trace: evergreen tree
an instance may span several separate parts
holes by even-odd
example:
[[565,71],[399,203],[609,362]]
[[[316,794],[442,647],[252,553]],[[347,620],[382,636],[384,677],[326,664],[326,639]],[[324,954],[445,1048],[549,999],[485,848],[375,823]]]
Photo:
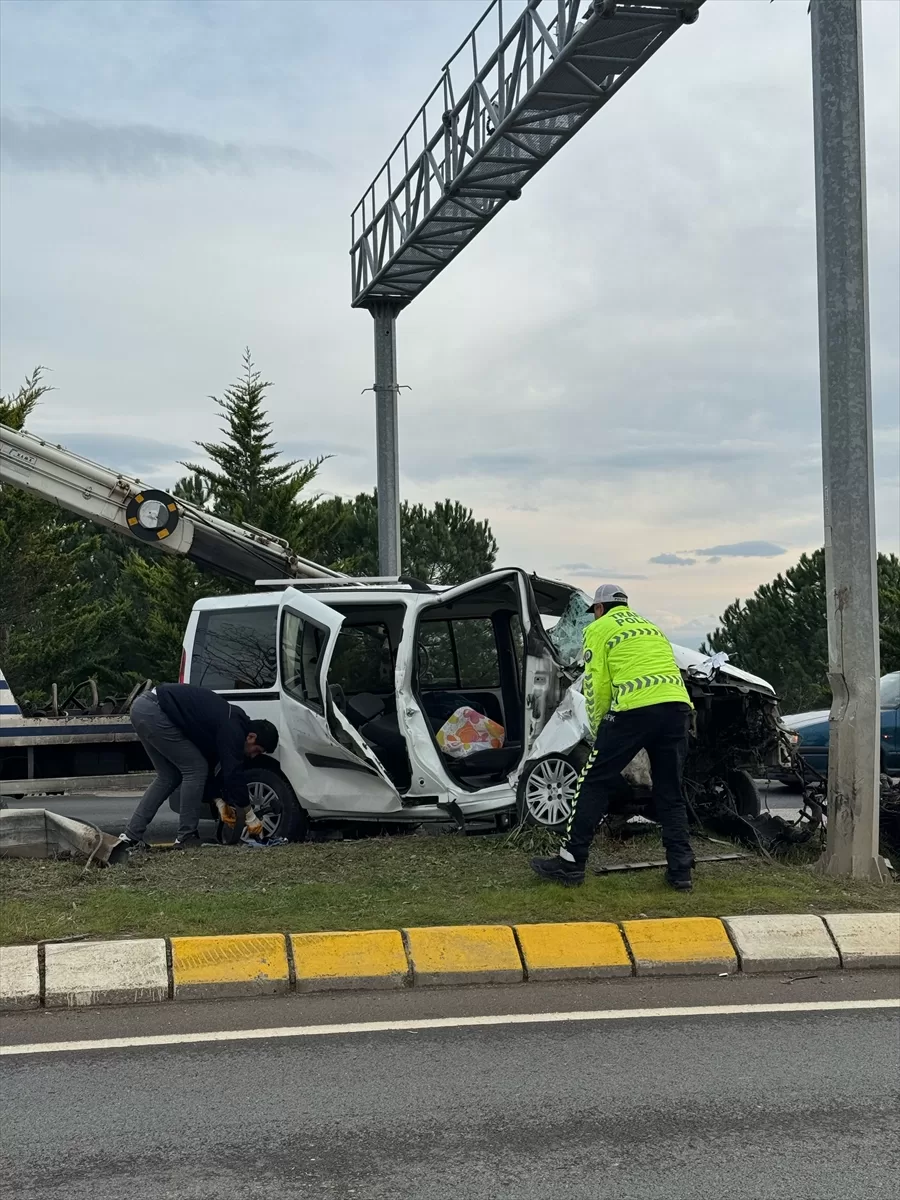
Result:
[[173,495],[201,508],[209,508],[211,500],[211,490],[205,480],[196,474],[183,477],[177,481],[173,489]]
[[[402,569],[405,574],[436,584],[460,583],[493,570],[498,546],[487,521],[477,521],[471,510],[457,502],[444,500],[431,507],[405,502],[401,503],[401,549]],[[332,565],[353,575],[378,575],[377,496],[372,493],[361,493],[351,501],[336,497],[321,502],[319,507],[334,514],[334,533],[327,539],[325,560]]]
[[[787,713],[830,706],[831,695],[827,676],[828,660],[824,549],[802,556],[797,564],[759,588],[747,602],[737,600],[728,606],[704,650],[727,651],[736,665],[768,679],[782,698],[782,709]],[[900,669],[900,560],[894,555],[878,554],[878,576],[882,675]]]
[[8,396],[0,395],[0,423],[18,432],[23,429],[28,418],[34,410],[42,396],[53,389],[44,380],[45,367],[38,365],[19,388],[17,392]]
[[192,474],[179,482],[177,491],[182,497],[210,508],[215,514],[235,523],[250,525],[284,539],[298,553],[307,558],[319,559],[325,538],[334,533],[333,523],[319,506],[319,494],[303,495],[326,459],[281,461],[264,404],[266,391],[272,384],[262,379],[247,348],[244,354],[242,376],[224,392],[224,398],[210,397],[224,414],[223,441],[197,443],[212,461],[213,466],[182,463]]
[[[100,536],[80,521],[68,519],[56,506],[6,485],[0,491],[0,663],[21,700],[35,699],[48,693],[54,681],[64,689],[93,674],[108,683],[115,673],[105,669],[107,656],[103,648],[112,640],[118,619],[114,604],[96,602],[82,573],[83,566],[99,548]],[[15,394],[0,397],[0,423],[21,430],[40,399],[50,389],[43,379],[43,367],[37,367]]]

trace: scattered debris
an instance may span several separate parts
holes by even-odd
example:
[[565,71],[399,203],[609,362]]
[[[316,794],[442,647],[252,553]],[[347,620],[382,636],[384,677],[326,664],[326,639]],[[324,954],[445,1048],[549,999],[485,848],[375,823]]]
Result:
[[115,836],[104,833],[95,826],[71,819],[43,809],[4,809],[0,814],[0,857],[39,858],[52,858],[68,856],[99,866],[117,864],[127,859],[127,851]]
[[881,799],[880,818],[882,839],[890,847],[900,853],[900,778],[891,778],[885,775],[881,777]]
[[[795,751],[792,756],[792,763],[803,786],[801,813],[798,823],[812,828],[824,830],[827,813],[827,778]],[[900,852],[900,779],[883,774],[880,778],[880,829],[882,844],[886,847]]]
[[[657,868],[663,868],[667,866],[666,860],[645,861],[596,867],[594,871],[596,875],[643,870]],[[705,863],[726,862],[747,859],[748,855],[740,853],[731,853],[719,855],[701,856],[694,858],[697,864]]]
[[75,686],[60,699],[58,684],[52,683],[49,701],[45,704],[21,701],[21,715],[27,718],[46,718],[127,715],[135,698],[153,685],[151,679],[142,680],[126,695],[100,697],[97,680],[93,678],[88,678]]

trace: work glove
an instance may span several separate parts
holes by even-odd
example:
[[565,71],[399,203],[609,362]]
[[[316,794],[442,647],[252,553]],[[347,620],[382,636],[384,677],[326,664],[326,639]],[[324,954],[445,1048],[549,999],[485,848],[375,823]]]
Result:
[[[262,821],[249,804],[243,811],[244,815],[244,826],[249,836],[255,839],[263,838],[264,832]],[[216,799],[216,806],[219,816],[223,823],[230,828],[234,828],[238,821],[238,810],[234,807],[227,804],[221,799]]]
[[244,815],[244,823],[249,836],[257,839],[262,837],[264,832],[262,821],[255,813],[252,807],[248,806],[245,810]]
[[237,813],[236,809],[226,803],[220,798],[215,801],[218,814],[223,824],[233,828],[237,822]]

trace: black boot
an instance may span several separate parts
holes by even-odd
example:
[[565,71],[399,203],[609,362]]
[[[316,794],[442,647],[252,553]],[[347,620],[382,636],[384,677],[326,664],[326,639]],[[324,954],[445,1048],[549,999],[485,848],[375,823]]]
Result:
[[558,855],[550,858],[533,858],[530,863],[532,869],[541,879],[559,883],[565,886],[579,886],[583,884],[585,877],[585,864],[570,861]]
[[678,891],[691,891],[693,887],[691,871],[697,865],[692,854],[686,861],[683,857],[680,862],[674,863],[669,859],[665,877],[667,885]]
[[665,878],[666,883],[672,888],[679,891],[688,892],[692,890],[693,885],[690,867],[672,869],[670,866],[666,871]]

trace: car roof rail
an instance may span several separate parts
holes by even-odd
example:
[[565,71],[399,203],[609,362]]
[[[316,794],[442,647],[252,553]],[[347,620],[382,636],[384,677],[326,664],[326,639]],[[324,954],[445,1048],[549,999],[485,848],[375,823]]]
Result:
[[381,590],[407,590],[419,593],[431,593],[437,590],[427,583],[412,576],[374,577],[361,576],[357,577],[345,577],[319,576],[255,580],[256,588],[282,588],[293,587],[303,590],[336,590],[346,588],[357,589],[367,587],[377,588]]

